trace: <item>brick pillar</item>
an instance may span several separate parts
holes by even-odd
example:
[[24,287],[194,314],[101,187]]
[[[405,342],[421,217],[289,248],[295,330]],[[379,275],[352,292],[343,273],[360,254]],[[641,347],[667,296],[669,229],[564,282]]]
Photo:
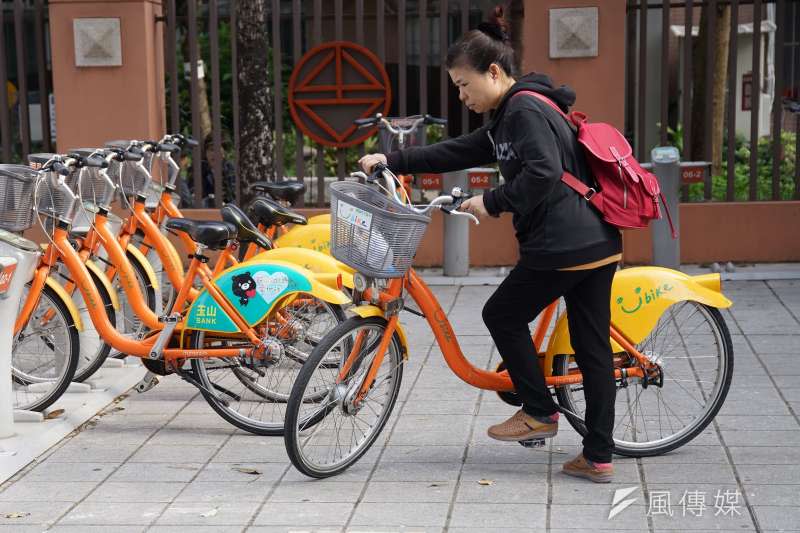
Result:
[[[163,24],[155,19],[163,13],[160,0],[134,0],[103,2],[64,0],[50,0],[49,7],[53,80],[56,114],[56,138],[58,150],[63,151],[78,147],[103,145],[104,141],[121,138],[158,139],[164,135],[166,125],[165,114]],[[76,66],[74,19],[119,18],[121,53],[121,66]],[[114,47],[102,41],[90,50],[90,61],[103,60]]]
[[[588,1],[562,0],[525,0],[522,39],[523,50],[521,68],[523,73],[534,71],[548,74],[556,85],[565,84],[573,88],[578,96],[574,109],[587,113],[591,120],[611,123],[620,130],[624,130],[625,64],[626,0],[600,0]],[[550,58],[550,8],[575,8],[593,7],[598,9],[597,57]]]

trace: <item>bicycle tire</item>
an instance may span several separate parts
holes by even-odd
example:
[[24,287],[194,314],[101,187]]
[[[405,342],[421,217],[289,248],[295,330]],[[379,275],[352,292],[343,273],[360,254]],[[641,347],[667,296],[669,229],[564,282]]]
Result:
[[[714,418],[724,402],[732,380],[734,360],[731,336],[722,315],[718,309],[695,302],[688,301],[678,303],[666,311],[650,335],[636,347],[643,353],[653,337],[660,329],[660,325],[668,311],[689,306],[696,307],[700,313],[704,315],[714,330],[717,345],[721,350],[720,360],[723,366],[721,374],[709,396],[710,401],[700,416],[696,417],[691,425],[680,429],[675,435],[660,438],[654,441],[631,441],[615,438],[614,454],[631,457],[643,457],[661,455],[685,445],[700,434]],[[574,385],[555,388],[559,405],[579,415],[580,409],[572,396],[571,390]],[[553,375],[564,375],[568,372],[571,357],[559,354],[554,360]],[[567,419],[576,431],[584,437],[588,432],[583,418],[565,413]],[[626,388],[637,387],[641,390],[636,397],[636,401],[646,390],[663,388],[653,384],[645,388],[633,383]],[[644,412],[640,407],[646,438],[650,438],[646,432],[647,422]],[[687,363],[697,375],[691,356],[686,356]],[[671,379],[680,388],[689,393],[679,382],[693,380],[683,380]],[[695,384],[702,390],[703,380],[695,379]],[[659,422],[661,426],[661,411],[658,411]],[[664,357],[664,369],[669,367]],[[631,417],[635,420],[635,409]],[[618,393],[621,388],[618,381]],[[676,409],[677,402],[671,408]]]
[[[72,381],[83,382],[96,372],[103,364],[108,357],[111,351],[111,346],[103,340],[101,336],[97,334],[90,316],[83,305],[79,307],[84,329],[79,335],[81,349],[78,364]],[[109,320],[111,324],[116,324],[116,312],[113,306],[112,299],[106,288],[94,272],[89,271],[92,281],[97,289]],[[84,356],[84,352],[87,344],[86,339],[94,331],[100,344],[98,349],[93,356]],[[73,301],[80,292],[76,291],[73,296]],[[80,303],[83,304],[83,299],[81,294]]]
[[[392,378],[386,401],[378,414],[374,425],[370,426],[363,435],[364,439],[347,457],[336,464],[325,467],[313,464],[304,455],[304,449],[317,447],[302,445],[300,432],[313,427],[311,438],[322,427],[321,422],[344,407],[338,403],[359,386],[360,378],[371,365],[362,363],[370,357],[367,352],[347,374],[355,380],[349,386],[346,381],[327,388],[327,396],[334,395],[333,399],[310,414],[300,416],[301,408],[308,403],[306,391],[315,373],[322,367],[338,374],[338,369],[330,369],[322,363],[340,343],[344,343],[340,358],[343,363],[352,343],[351,337],[356,330],[363,328],[375,328],[382,335],[388,323],[384,317],[352,317],[329,332],[312,352],[295,380],[287,407],[284,441],[289,458],[298,470],[309,477],[324,478],[339,474],[354,464],[369,450],[385,426],[396,402],[402,380],[403,364],[402,346],[398,334],[394,333],[382,365],[389,361],[388,373]],[[352,426],[355,427],[356,412],[350,416]],[[378,388],[373,384],[368,395]]]
[[[67,305],[51,287],[45,285],[42,289],[40,299],[31,316],[35,316],[43,301],[49,302],[57,315],[63,323],[64,336],[59,340],[65,343],[64,355],[66,359],[61,366],[61,370],[58,375],[53,378],[41,378],[33,379],[29,372],[22,372],[19,349],[24,339],[24,333],[30,325],[30,320],[23,328],[15,339],[12,349],[12,393],[14,397],[12,402],[14,409],[34,411],[42,411],[57,401],[66,390],[73,378],[78,363],[79,351],[79,338],[77,328]],[[27,402],[18,400],[22,389],[38,383],[53,383],[43,394]],[[45,345],[52,350],[56,346],[60,346],[61,342],[51,340],[49,344],[45,340]],[[17,394],[13,390],[14,384],[18,385]],[[31,282],[25,285],[30,288]]]
[[[203,387],[200,391],[204,398],[218,415],[235,426],[250,433],[267,436],[280,436],[284,432],[285,410],[292,384],[309,355],[305,354],[302,358],[286,355],[289,346],[284,345],[279,360],[270,366],[256,367],[248,366],[246,361],[238,358],[202,359],[195,359],[191,361],[192,370],[196,378]],[[343,309],[340,305],[322,302],[335,325],[342,322],[347,318]],[[199,349],[205,347],[205,332],[193,330],[190,341],[192,348]],[[219,380],[211,376],[219,371],[229,369],[233,379],[229,379],[226,372]],[[239,341],[227,341],[238,345],[243,343],[250,347],[249,342]],[[225,395],[226,406],[215,394]],[[324,325],[323,335],[333,326]],[[257,420],[254,415],[260,415],[268,420]],[[229,400],[234,400],[236,408],[231,406]],[[211,395],[207,390],[215,391]],[[260,404],[261,408],[253,407]],[[248,414],[243,413],[249,408]]]

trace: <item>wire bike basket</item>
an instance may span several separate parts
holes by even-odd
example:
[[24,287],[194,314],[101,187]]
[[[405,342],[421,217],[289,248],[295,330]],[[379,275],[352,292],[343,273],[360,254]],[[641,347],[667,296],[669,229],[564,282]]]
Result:
[[[151,180],[149,175],[152,167],[152,153],[145,152],[141,163],[147,171],[147,173],[140,171],[137,162],[131,161],[112,161],[107,170],[108,174],[117,186],[117,188],[121,201],[125,204],[127,198],[135,197],[139,195],[147,195],[149,184]],[[105,143],[105,147],[127,150],[132,144],[136,144],[131,141],[125,140],[110,141]]]
[[34,216],[33,205],[34,187],[39,173],[27,166],[15,164],[0,164],[0,229],[12,232],[20,232],[32,226]]
[[406,206],[398,203],[371,187],[357,182],[341,181],[330,185],[331,207],[331,256],[371,278],[401,278],[410,267],[418,246],[431,218],[418,213]]

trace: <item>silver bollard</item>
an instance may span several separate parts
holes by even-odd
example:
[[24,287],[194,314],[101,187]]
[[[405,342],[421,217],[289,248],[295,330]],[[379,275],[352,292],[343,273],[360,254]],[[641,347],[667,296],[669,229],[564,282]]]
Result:
[[[444,214],[444,253],[443,272],[444,276],[469,276],[469,220],[465,217],[451,216]],[[459,187],[466,192],[469,188],[467,171],[460,171],[443,174],[443,189],[445,194],[449,194],[453,187]]]
[[[648,165],[654,174],[658,177],[663,195],[672,218],[675,230],[680,233],[679,208],[679,198],[681,185],[680,160],[678,149],[671,146],[655,147],[651,152],[652,165]],[[653,265],[674,269],[678,269],[680,265],[680,239],[673,239],[666,213],[662,213],[663,218],[652,223]]]

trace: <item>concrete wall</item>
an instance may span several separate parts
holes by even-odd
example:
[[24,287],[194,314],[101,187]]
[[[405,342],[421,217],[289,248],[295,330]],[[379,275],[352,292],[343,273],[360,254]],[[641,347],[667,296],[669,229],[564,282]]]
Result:
[[[65,0],[50,0],[49,5],[49,20],[57,129],[57,149],[62,152],[72,148],[101,145],[110,139],[129,138],[149,139],[163,137],[165,129],[165,86],[162,24],[154,19],[162,14],[161,0],[140,0],[105,2]],[[76,67],[73,28],[73,18],[120,18],[122,67]]]
[[[624,0],[583,1],[569,0],[524,0],[525,15],[523,25],[523,53],[522,72],[536,71],[550,75],[556,84],[566,84],[577,91],[575,109],[585,112],[594,121],[609,122],[619,129],[624,129],[625,65],[625,31],[626,9]],[[596,7],[599,11],[598,57],[549,59],[549,8],[573,8],[577,7]]]

